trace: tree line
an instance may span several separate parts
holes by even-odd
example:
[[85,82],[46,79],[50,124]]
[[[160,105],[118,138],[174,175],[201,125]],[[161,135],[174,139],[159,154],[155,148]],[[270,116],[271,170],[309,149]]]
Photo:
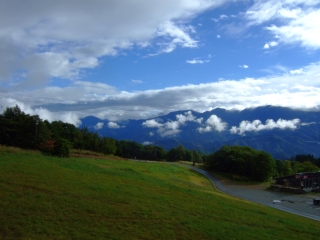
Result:
[[87,127],[79,129],[71,124],[58,121],[49,122],[41,119],[38,115],[30,115],[25,113],[17,106],[10,108],[6,108],[0,116],[0,144],[28,149],[40,150],[43,154],[62,157],[69,157],[71,148],[91,151],[120,156],[126,158],[159,161],[171,161],[171,162],[183,160],[195,163],[204,163],[207,168],[212,170],[229,173],[235,175],[243,176],[249,179],[259,181],[265,181],[271,177],[288,175],[300,172],[315,171],[319,170],[320,164],[320,158],[316,159],[311,155],[296,155],[296,157],[289,160],[274,160],[271,155],[263,151],[258,151],[246,146],[224,146],[216,152],[209,154],[202,153],[198,150],[193,150],[185,149],[182,144],[168,151],[159,146],[151,145],[143,145],[134,141],[122,140],[116,140],[112,138],[99,136],[97,133],[90,132]]
[[126,158],[150,160],[159,161],[173,161],[184,160],[198,162],[203,162],[202,155],[199,151],[191,150],[186,149],[181,145],[168,151],[159,146],[149,145],[143,145],[134,141],[122,140],[119,141],[108,137],[101,137],[96,133],[90,132],[86,126],[78,130],[74,125],[60,121],[54,121],[50,123],[46,120],[42,120],[38,115],[31,115],[24,113],[17,104],[16,107],[6,108],[0,116],[0,144],[28,149],[40,150],[43,154],[62,157],[69,157],[71,148],[99,152],[108,155],[108,154],[115,155]]

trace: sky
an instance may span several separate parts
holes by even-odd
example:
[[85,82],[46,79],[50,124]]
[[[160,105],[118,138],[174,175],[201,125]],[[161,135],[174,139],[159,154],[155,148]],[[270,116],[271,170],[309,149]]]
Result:
[[178,110],[191,110],[202,112],[220,108],[241,110],[246,108],[270,105],[309,110],[320,110],[320,0],[266,0],[262,1],[238,0],[89,0],[41,0],[0,0],[0,112],[17,104],[26,113],[39,116],[50,121],[60,120],[79,126],[83,117],[92,116],[110,120],[116,127],[118,122],[128,119],[149,119]]

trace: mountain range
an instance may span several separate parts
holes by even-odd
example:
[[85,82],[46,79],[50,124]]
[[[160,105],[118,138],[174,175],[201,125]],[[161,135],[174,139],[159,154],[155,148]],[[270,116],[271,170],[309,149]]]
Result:
[[181,144],[187,149],[199,150],[205,153],[210,153],[218,150],[224,145],[234,145],[249,146],[258,150],[263,150],[271,154],[276,159],[288,159],[298,154],[311,154],[315,157],[320,157],[320,111],[309,111],[299,110],[281,107],[267,106],[245,109],[241,111],[227,110],[219,108],[201,113],[190,110],[172,112],[166,115],[160,116],[154,118],[135,120],[129,120],[118,122],[114,122],[107,120],[102,120],[93,116],[89,116],[81,119],[82,124],[79,128],[87,127],[89,131],[96,132],[101,136],[113,138],[119,140],[130,140],[144,144],[152,144],[160,146],[168,150]]

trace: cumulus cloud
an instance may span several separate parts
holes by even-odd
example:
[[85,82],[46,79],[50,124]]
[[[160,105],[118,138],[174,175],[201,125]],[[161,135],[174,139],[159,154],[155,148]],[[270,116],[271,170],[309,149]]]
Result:
[[214,0],[173,1],[169,0],[157,1],[144,0],[135,2],[129,0],[119,1],[93,1],[89,3],[85,0],[55,1],[40,1],[32,0],[26,1],[10,0],[3,0],[0,6],[0,49],[2,56],[0,60],[0,81],[9,81],[14,80],[16,86],[23,88],[38,87],[42,84],[46,84],[49,78],[78,79],[83,73],[82,69],[95,68],[100,64],[100,58],[104,56],[113,56],[124,50],[136,47],[158,47],[157,53],[171,52],[178,47],[187,48],[196,48],[200,40],[196,38],[195,28],[187,23],[193,18],[204,11],[221,5],[228,0],[212,1]]
[[[320,21],[320,9],[316,8],[320,1],[310,0],[305,1],[303,0],[285,0],[281,1],[273,0],[268,0],[266,1],[255,1],[255,5],[251,6],[245,14],[246,19],[249,21],[249,25],[258,25],[266,23],[270,24],[265,28],[283,43],[288,44],[298,43],[307,48],[318,49],[320,48],[320,35],[318,34],[320,31],[320,25],[318,24]],[[270,43],[264,46],[265,49],[271,47]],[[275,23],[269,23],[273,20],[282,20]]]
[[220,132],[225,130],[227,126],[227,123],[222,121],[222,119],[215,115],[211,115],[206,121],[206,126],[204,127],[200,127],[197,129],[200,133],[213,131],[214,130]]
[[109,122],[108,125],[109,128],[115,128],[116,129],[121,127],[117,124],[118,123],[113,122]]
[[151,128],[159,128],[163,126],[163,125],[162,123],[158,123],[155,119],[150,119],[152,120],[146,120],[146,121],[142,123],[142,127],[143,126]]
[[[150,120],[148,120],[142,123],[142,127],[143,126],[151,128],[158,128],[158,130],[157,131],[160,136],[163,137],[171,135],[175,135],[179,133],[180,131],[179,126],[179,122],[175,121],[169,121],[162,124],[163,123],[159,123],[154,119]],[[155,134],[152,132],[148,135],[152,136]]]
[[95,131],[96,130],[98,130],[103,128],[104,124],[103,122],[100,122],[98,123],[94,126]]
[[269,43],[266,43],[263,48],[266,49],[270,49],[268,48],[274,47],[278,45],[278,43],[274,41],[273,41]]
[[250,67],[249,66],[244,64],[245,65],[241,65],[238,67],[246,69]]
[[300,122],[300,120],[299,119],[287,120],[280,119],[275,122],[273,119],[268,119],[264,125],[260,120],[255,120],[251,122],[249,121],[242,121],[239,125],[239,127],[233,126],[229,131],[233,134],[238,134],[242,135],[246,132],[268,130],[277,129],[290,129],[294,130],[295,129],[299,126]]
[[149,141],[145,141],[141,144],[144,145],[146,146],[147,145],[152,145],[154,143]]
[[163,137],[168,136],[172,136],[177,134],[182,131],[179,128],[180,125],[179,122],[175,121],[168,121],[170,122],[166,122],[163,126],[158,129],[158,133]]
[[[198,118],[198,119],[194,116],[193,115],[191,111],[189,111],[182,114],[177,114],[176,117],[177,121],[171,121],[171,120],[164,123],[160,123],[155,119],[146,120],[146,121],[142,123],[142,127],[143,126],[151,128],[158,128],[157,132],[158,132],[159,135],[163,137],[171,135],[175,135],[181,132],[182,131],[178,128],[182,125],[189,121],[201,123],[202,119],[203,118]],[[151,132],[149,136],[153,136],[153,132]]]
[[177,121],[181,124],[183,124],[187,122],[188,121],[195,121],[196,119],[195,115],[194,117],[191,111],[187,111],[189,112],[185,112],[183,116],[183,114],[180,114],[176,115]]

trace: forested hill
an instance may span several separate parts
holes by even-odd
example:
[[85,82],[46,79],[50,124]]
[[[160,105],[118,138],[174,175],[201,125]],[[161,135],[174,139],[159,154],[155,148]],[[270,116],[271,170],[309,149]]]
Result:
[[102,120],[92,116],[82,119],[82,123],[81,127],[87,126],[89,131],[97,132],[101,136],[111,137],[120,140],[124,139],[131,140],[144,144],[154,144],[162,147],[168,150],[181,144],[186,148],[200,150],[204,152],[212,152],[217,150],[224,145],[232,145],[249,146],[255,149],[263,150],[268,152],[278,159],[287,159],[297,154],[311,154],[316,157],[320,157],[320,111],[312,111],[294,110],[289,108],[266,106],[253,109],[246,109],[242,111],[228,111],[220,108],[201,113],[190,110],[173,112],[166,115],[154,118],[139,120],[131,120],[120,122],[111,122],[107,120]]

